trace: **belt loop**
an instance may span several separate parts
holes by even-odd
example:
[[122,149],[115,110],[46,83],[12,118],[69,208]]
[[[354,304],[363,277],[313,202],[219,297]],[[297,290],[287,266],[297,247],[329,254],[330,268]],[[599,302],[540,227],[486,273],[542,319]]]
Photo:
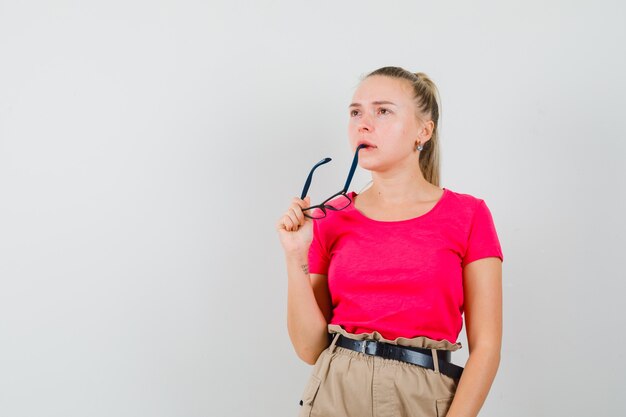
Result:
[[435,348],[431,349],[433,358],[434,368],[435,373],[439,373],[439,365],[437,351]]
[[330,353],[334,352],[334,351],[336,344],[337,341],[340,335],[340,333],[335,333],[335,336],[334,336],[332,341],[329,347],[329,351]]
[[[340,334],[341,333],[336,333],[329,347],[323,351],[320,355],[321,356],[323,355],[322,361],[317,363],[316,364],[314,369],[315,375],[319,378],[324,378],[328,371],[331,361],[331,357],[336,345],[337,340]],[[329,332],[329,338],[332,333]]]

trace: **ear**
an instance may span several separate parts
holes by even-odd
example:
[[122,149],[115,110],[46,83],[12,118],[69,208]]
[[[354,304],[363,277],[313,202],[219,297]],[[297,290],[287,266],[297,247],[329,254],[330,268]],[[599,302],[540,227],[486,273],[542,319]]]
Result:
[[424,122],[420,127],[418,135],[419,139],[422,143],[422,144],[429,140],[432,136],[432,134],[434,130],[434,122],[431,120],[427,120],[429,121]]

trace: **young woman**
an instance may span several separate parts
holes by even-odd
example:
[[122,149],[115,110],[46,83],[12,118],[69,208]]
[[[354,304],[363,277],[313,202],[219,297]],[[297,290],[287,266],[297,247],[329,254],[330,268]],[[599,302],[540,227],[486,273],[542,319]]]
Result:
[[[297,355],[314,368],[301,398],[299,416],[361,417],[365,416],[464,417],[476,416],[483,404],[499,366],[502,329],[502,251],[490,211],[483,199],[439,187],[439,106],[436,87],[426,74],[410,72],[398,67],[383,67],[364,76],[355,91],[349,109],[349,141],[359,165],[372,173],[372,186],[359,194],[345,190],[323,206],[310,207],[309,197],[295,198],[276,226],[285,254],[288,277],[288,331]],[[464,313],[470,356],[464,368],[450,362],[450,353],[462,347],[457,338],[463,324]]]

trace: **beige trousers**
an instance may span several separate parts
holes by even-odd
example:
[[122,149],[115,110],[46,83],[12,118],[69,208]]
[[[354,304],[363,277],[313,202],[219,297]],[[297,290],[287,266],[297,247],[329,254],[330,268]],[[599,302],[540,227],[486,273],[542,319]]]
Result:
[[370,339],[398,345],[455,351],[462,347],[460,341],[453,344],[447,340],[437,341],[423,336],[390,340],[385,339],[378,332],[355,334],[349,333],[340,326],[329,324],[327,329],[333,338],[331,344],[320,355],[315,364],[302,396],[302,403],[298,417],[444,417],[449,409],[458,385],[458,380],[440,373],[438,367],[434,370],[396,360],[372,356],[335,345],[339,334],[356,340]]

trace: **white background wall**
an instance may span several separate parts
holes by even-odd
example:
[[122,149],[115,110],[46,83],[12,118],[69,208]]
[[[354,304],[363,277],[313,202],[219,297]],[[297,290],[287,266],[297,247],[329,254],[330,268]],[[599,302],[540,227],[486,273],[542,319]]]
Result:
[[[347,137],[348,103],[361,75],[382,66],[395,65],[427,73],[438,85],[442,98],[442,186],[485,199],[492,212],[504,251],[504,335],[501,367],[480,416],[624,416],[624,294],[626,110],[625,5],[617,1],[414,2],[346,1],[339,2],[91,1],[0,1],[0,414],[4,417],[41,416],[294,416],[311,367],[297,358],[286,331],[286,268],[274,224],[302,188],[310,167],[326,155],[334,160],[317,173],[311,191],[314,201],[341,189],[352,158]],[[464,365],[468,353],[464,332],[453,362]],[[350,188],[359,191],[371,177],[361,168]]]

